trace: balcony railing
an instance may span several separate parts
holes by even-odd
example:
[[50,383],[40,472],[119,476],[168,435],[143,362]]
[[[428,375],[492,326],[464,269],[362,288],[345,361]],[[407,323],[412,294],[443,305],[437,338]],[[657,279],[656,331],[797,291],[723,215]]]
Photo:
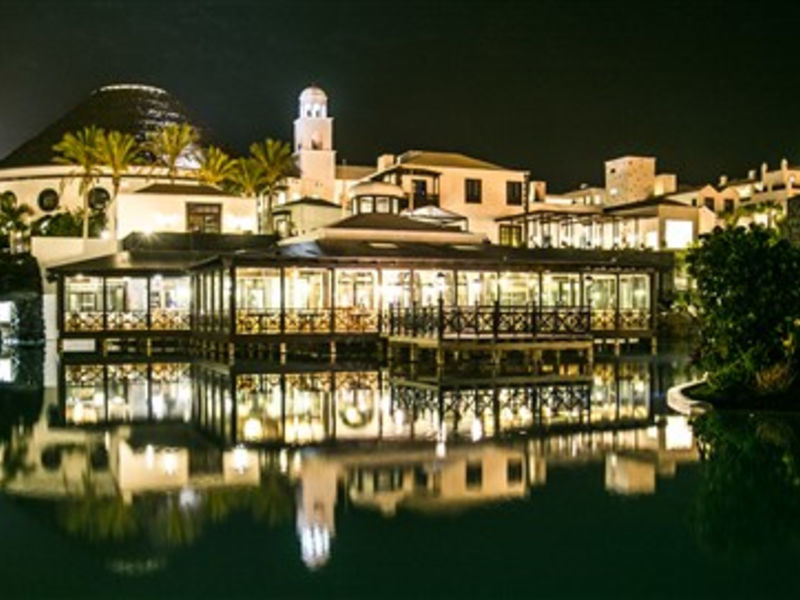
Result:
[[[104,315],[102,311],[91,311],[83,312],[72,311],[64,313],[64,330],[68,332],[137,331],[148,331],[148,311],[109,311]],[[184,331],[190,329],[190,318],[188,310],[154,309],[150,315],[150,331]]]
[[590,333],[590,310],[586,307],[538,307],[534,305],[516,306],[501,306],[498,302],[491,305],[461,306],[445,306],[440,303],[436,306],[391,307],[388,313],[388,333],[393,336],[432,337],[443,339],[502,339],[512,339],[556,336],[560,337],[581,336]]
[[357,334],[379,333],[381,320],[379,311],[352,307],[343,307],[332,309],[284,309],[282,316],[280,309],[254,310],[238,310],[236,320],[237,326],[236,333],[240,335],[310,334],[350,333]]

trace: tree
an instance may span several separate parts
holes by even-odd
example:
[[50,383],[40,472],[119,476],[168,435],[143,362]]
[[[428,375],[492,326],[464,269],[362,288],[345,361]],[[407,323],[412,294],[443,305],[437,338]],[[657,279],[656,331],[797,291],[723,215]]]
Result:
[[79,191],[83,200],[83,219],[82,236],[85,242],[89,235],[89,193],[92,185],[97,179],[101,172],[98,156],[98,139],[105,134],[103,130],[94,126],[90,126],[74,133],[66,133],[60,142],[52,148],[59,155],[54,158],[55,163],[70,165],[77,167],[71,177],[78,177],[80,182]]
[[180,160],[190,160],[195,158],[196,146],[199,139],[199,133],[195,127],[187,123],[172,123],[166,125],[157,131],[149,135],[145,144],[145,150],[150,153],[157,164],[166,167],[168,176],[171,180],[175,178]]
[[204,183],[218,186],[230,180],[233,173],[236,167],[235,161],[226,153],[220,149],[214,146],[210,146],[203,152],[201,160],[200,168],[198,172],[198,178]]
[[264,176],[260,166],[253,158],[242,157],[235,160],[229,178],[236,192],[243,197],[254,198],[258,196],[264,189]]
[[263,233],[272,233],[274,229],[273,224],[272,211],[275,198],[278,192],[286,188],[286,179],[297,175],[298,169],[289,143],[268,139],[261,143],[253,143],[250,147],[250,153],[261,169],[263,180],[263,187],[262,191],[266,200],[266,209],[262,209],[260,225]]
[[690,250],[687,259],[690,274],[697,286],[694,296],[701,327],[700,366],[708,372],[708,383],[714,393],[729,400],[744,400],[756,395],[782,395],[793,383],[797,368],[797,340],[800,333],[800,251],[773,230],[752,224],[749,228],[740,227],[716,228],[713,232],[702,237],[700,246]]
[[117,131],[111,131],[107,133],[100,133],[97,137],[97,145],[96,150],[98,162],[110,171],[112,184],[111,208],[108,212],[111,216],[110,226],[112,231],[116,230],[115,213],[115,205],[121,182],[122,176],[129,171],[131,167],[139,162],[141,150],[134,136],[130,134]]
[[12,193],[0,194],[0,233],[8,236],[12,250],[16,247],[13,239],[23,234],[29,229],[28,219],[33,213],[31,207],[23,203],[18,203],[16,196]]

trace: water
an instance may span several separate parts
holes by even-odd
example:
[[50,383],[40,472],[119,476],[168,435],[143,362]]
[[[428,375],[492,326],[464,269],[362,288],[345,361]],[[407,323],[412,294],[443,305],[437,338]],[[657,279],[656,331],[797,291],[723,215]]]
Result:
[[[336,373],[321,369],[312,377],[285,376],[282,425],[258,445],[235,446],[223,442],[234,424],[198,418],[199,404],[193,399],[187,419],[179,409],[139,423],[66,423],[53,387],[52,360],[32,356],[0,357],[0,374],[14,381],[0,384],[0,439],[5,493],[0,493],[0,598],[487,597],[769,597],[797,595],[800,521],[799,421],[787,415],[729,415],[692,425],[663,406],[665,388],[690,376],[678,354],[666,352],[657,358],[599,361],[588,378],[589,394],[568,396],[540,382],[529,404],[520,404],[520,378],[495,381],[497,405],[480,404],[486,393],[463,381],[457,395],[448,384],[431,388],[380,369],[381,376],[343,395]],[[557,384],[582,390],[587,378],[565,370]],[[320,380],[333,382],[320,396],[308,393]],[[133,385],[121,404],[141,402]],[[443,412],[429,406],[431,394],[443,399]],[[427,392],[409,396],[402,388],[413,384]]]

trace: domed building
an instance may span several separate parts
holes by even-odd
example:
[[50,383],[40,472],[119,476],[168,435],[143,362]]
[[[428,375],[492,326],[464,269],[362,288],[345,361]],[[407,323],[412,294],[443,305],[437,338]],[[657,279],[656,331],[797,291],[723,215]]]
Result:
[[199,130],[201,147],[211,143],[206,130],[188,115],[182,103],[164,89],[140,84],[113,84],[96,89],[86,99],[0,160],[0,169],[51,165],[54,157],[53,146],[59,142],[65,133],[76,131],[91,124],[109,130],[115,130],[132,134],[141,142],[150,134],[169,124],[190,123]]
[[[32,221],[41,220],[41,232],[47,234],[48,223],[54,216],[82,208],[83,200],[75,167],[55,163],[56,154],[53,148],[65,135],[91,125],[134,135],[140,143],[166,125],[191,123],[199,133],[198,143],[179,162],[178,174],[169,178],[165,170],[149,166],[133,168],[122,177],[115,205],[107,211],[108,225],[103,237],[112,243],[133,231],[165,231],[242,232],[256,230],[254,208],[233,207],[231,211],[222,209],[223,199],[228,204],[245,202],[211,186],[199,185],[196,178],[190,176],[189,170],[197,167],[196,153],[202,147],[219,144],[209,136],[207,130],[190,117],[182,103],[164,89],[140,84],[113,84],[94,90],[87,98],[0,160],[0,194],[8,194],[33,210]],[[89,192],[90,207],[108,205],[112,198],[112,183],[109,171],[100,168]],[[99,245],[93,239],[90,244]]]

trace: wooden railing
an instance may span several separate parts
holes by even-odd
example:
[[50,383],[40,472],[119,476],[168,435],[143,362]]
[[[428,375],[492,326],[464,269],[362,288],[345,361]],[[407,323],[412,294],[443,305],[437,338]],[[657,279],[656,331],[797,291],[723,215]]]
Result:
[[445,306],[440,303],[436,306],[391,307],[388,313],[388,332],[389,336],[436,337],[443,339],[488,338],[494,339],[507,338],[559,337],[581,336],[590,333],[590,310],[586,307],[538,307],[534,305],[516,306],[501,306],[498,302],[491,305],[459,306]]
[[240,335],[319,334],[343,333],[362,334],[376,333],[380,332],[381,315],[377,310],[348,307],[341,307],[333,309],[284,309],[282,314],[280,309],[258,310],[238,310],[236,318],[236,333]]

